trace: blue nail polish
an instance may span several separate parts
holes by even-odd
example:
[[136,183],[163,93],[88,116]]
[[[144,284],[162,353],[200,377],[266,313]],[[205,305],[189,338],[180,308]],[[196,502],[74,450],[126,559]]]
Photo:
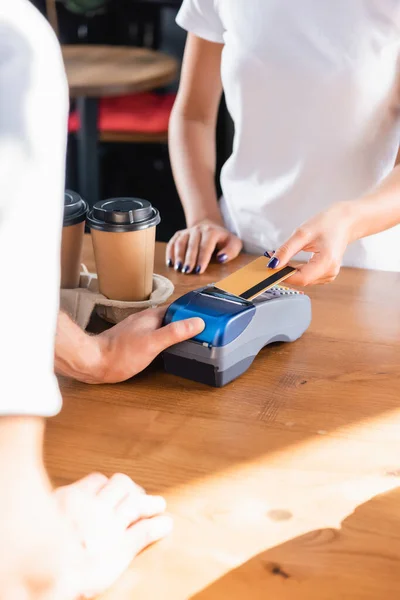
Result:
[[217,256],[217,261],[220,263],[225,263],[228,258],[229,257],[225,254],[221,254]]
[[190,267],[191,266],[187,265],[182,269],[182,273],[186,273],[185,274],[189,272],[190,271]]
[[276,257],[274,257],[269,261],[268,266],[269,268],[274,269],[278,266],[279,262],[279,259]]
[[197,266],[196,267],[194,271],[195,274],[199,274],[201,270],[201,266],[199,265]]
[[173,263],[172,259],[168,259],[167,262],[167,266],[169,267],[173,267]]
[[178,271],[180,271],[182,268],[182,262],[178,262],[175,266],[175,270]]
[[271,259],[272,257],[271,255],[267,250],[264,254],[264,256]]

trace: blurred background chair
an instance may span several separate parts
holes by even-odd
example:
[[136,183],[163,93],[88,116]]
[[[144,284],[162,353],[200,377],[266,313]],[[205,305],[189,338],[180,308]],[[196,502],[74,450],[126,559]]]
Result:
[[[117,98],[104,98],[100,100],[98,125],[101,140],[107,142],[154,143],[166,143],[168,135],[168,122],[176,94],[175,91],[161,90],[140,94],[127,95]],[[112,43],[122,45],[150,48],[154,50],[160,50],[162,37],[161,14],[163,9],[181,4],[170,0],[144,1],[121,0],[115,5],[106,0],[91,0],[99,3],[97,10],[114,7],[112,11],[111,30]],[[74,112],[70,115],[69,132],[76,132],[79,127],[78,115]],[[55,5],[55,0],[47,0],[48,3]]]
[[[128,195],[148,198],[161,211],[162,221],[158,229],[158,239],[166,241],[176,230],[185,226],[184,216],[173,180],[167,146],[168,121],[178,85],[178,80],[172,86],[153,92],[100,100],[98,126],[100,137],[99,151],[101,164],[100,177],[101,197]],[[175,23],[175,17],[183,0],[32,0],[51,22],[62,44],[103,44],[145,47],[161,51],[174,56],[180,61],[182,57],[186,35]],[[223,101],[218,121],[217,142],[217,177],[216,182],[218,187],[220,168],[230,152],[232,140],[232,126]],[[67,186],[78,190],[76,163],[76,135],[79,129],[79,119],[72,101],[69,123],[69,136],[67,170]]]

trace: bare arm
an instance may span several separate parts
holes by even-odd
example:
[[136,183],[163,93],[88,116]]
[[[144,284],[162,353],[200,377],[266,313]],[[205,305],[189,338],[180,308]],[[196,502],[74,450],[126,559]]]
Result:
[[103,354],[102,347],[97,337],[86,334],[67,314],[60,312],[58,317],[55,350],[55,371],[59,374],[83,381],[89,383],[93,383],[102,378],[101,374],[103,359]]
[[348,245],[357,240],[383,231],[400,224],[400,167],[396,167],[381,183],[376,189],[358,199],[334,204],[327,210],[317,215],[305,223],[291,236],[287,242],[278,249],[269,264],[273,267],[286,264],[292,257],[302,250],[313,253],[312,257],[309,262],[301,266],[298,271],[289,281],[295,285],[306,285],[332,282],[339,272],[343,255]]
[[222,93],[222,84],[220,75],[222,44],[207,41],[199,38],[193,34],[189,34],[186,47],[179,91],[170,121],[169,142],[171,161],[175,180],[185,212],[187,228],[176,233],[170,241],[167,247],[166,257],[167,265],[186,274],[191,273],[199,274],[204,272],[216,249],[218,262],[225,262],[236,257],[241,251],[242,243],[236,236],[225,228],[218,204],[215,183],[216,151],[216,124],[219,105]]
[[221,56],[223,45],[203,40],[189,33],[184,58],[180,86],[176,102],[171,117],[169,131],[169,146],[172,166],[175,180],[185,212],[187,226],[190,227],[207,218],[222,224],[221,216],[219,211],[215,186],[216,145],[215,138],[217,114],[222,92],[222,86],[220,74]]
[[351,235],[352,241],[381,232],[394,226],[400,223],[400,166],[396,166],[393,170],[382,182],[377,188],[360,199],[353,202],[348,203],[348,208],[352,225],[352,231]]

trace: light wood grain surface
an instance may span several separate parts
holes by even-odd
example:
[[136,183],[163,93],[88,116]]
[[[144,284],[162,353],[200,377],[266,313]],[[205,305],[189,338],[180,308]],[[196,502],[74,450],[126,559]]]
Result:
[[177,74],[177,62],[175,58],[146,48],[123,47],[118,46],[74,45],[63,45],[62,50],[71,97],[77,97],[81,96],[94,97],[112,96],[149,91],[167,85],[173,81]]
[[[172,537],[144,552],[103,600],[147,599],[168,600],[248,600],[369,600],[398,599],[400,592],[400,275],[344,269],[335,284],[311,289],[314,322],[302,339],[290,345],[278,345],[263,350],[248,373],[224,389],[214,389],[168,375],[156,364],[134,380],[117,386],[91,387],[62,378],[63,412],[48,424],[46,461],[55,482],[63,484],[94,470],[126,472],[151,492],[165,494],[176,523]],[[170,276],[176,286],[176,295],[220,278],[252,259],[246,255],[223,267],[215,265],[202,277],[177,274],[164,267],[164,246],[158,245],[156,271]],[[93,270],[89,235],[85,241],[85,263]]]

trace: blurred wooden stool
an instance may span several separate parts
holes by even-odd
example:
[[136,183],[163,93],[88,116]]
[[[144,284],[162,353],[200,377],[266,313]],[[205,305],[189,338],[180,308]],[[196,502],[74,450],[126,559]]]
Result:
[[[70,132],[76,132],[78,144],[78,171],[79,191],[91,207],[99,198],[99,174],[97,140],[109,142],[130,142],[151,143],[167,141],[168,121],[174,99],[174,94],[161,95],[153,91],[172,83],[176,79],[178,65],[176,59],[151,49],[119,46],[66,45],[62,48],[71,97],[76,99],[76,110],[70,115],[69,126]],[[48,18],[56,33],[60,32],[55,0],[46,0]]]

